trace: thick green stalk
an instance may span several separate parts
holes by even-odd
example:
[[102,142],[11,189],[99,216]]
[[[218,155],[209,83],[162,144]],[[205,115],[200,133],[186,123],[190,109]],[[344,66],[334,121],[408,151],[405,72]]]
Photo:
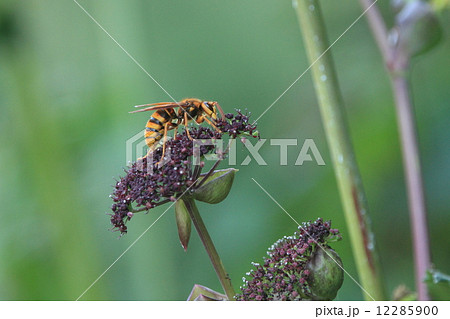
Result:
[[191,218],[212,263],[221,284],[228,298],[228,300],[232,301],[234,300],[235,292],[232,286],[231,281],[216,250],[211,238],[201,217],[197,207],[194,200],[190,197],[183,197],[182,199],[184,202]]
[[365,300],[385,300],[383,286],[381,280],[373,233],[370,228],[366,198],[351,141],[346,119],[343,100],[341,96],[333,63],[330,52],[323,19],[318,0],[294,0],[294,5],[300,22],[300,26],[311,67],[312,74],[323,123],[329,147],[344,210],[347,225],[361,285],[364,292]]

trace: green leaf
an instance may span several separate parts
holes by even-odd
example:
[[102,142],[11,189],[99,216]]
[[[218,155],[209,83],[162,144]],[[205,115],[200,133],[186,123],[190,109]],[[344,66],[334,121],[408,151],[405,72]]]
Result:
[[226,198],[231,188],[234,179],[235,173],[239,170],[232,168],[221,170],[217,170],[212,174],[206,180],[199,188],[195,189],[193,195],[194,199],[212,204],[215,204],[220,202]]
[[226,296],[211,289],[207,287],[197,284],[195,284],[187,300],[188,301],[224,301],[228,300],[227,296]]
[[433,269],[427,271],[425,282],[428,287],[430,295],[433,300],[440,301],[446,301],[450,300],[450,276]]
[[187,250],[188,244],[190,238],[191,230],[191,219],[188,212],[185,204],[182,199],[178,199],[175,204],[175,215],[178,231],[180,242],[185,251]]

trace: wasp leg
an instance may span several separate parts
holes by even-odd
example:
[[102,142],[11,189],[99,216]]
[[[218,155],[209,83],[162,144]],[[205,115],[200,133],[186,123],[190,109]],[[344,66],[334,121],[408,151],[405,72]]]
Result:
[[[144,157],[148,157],[155,149],[156,148],[155,145],[152,145],[152,147],[150,147],[147,153]],[[142,159],[141,157],[139,160]]]
[[154,144],[150,146],[149,145],[149,149],[145,156],[141,157],[140,156],[137,160],[137,162],[143,162],[141,161],[145,158],[147,158],[147,162],[149,158],[149,157],[153,151],[154,151],[156,147],[155,148],[155,144]]
[[191,141],[192,140],[192,136],[191,138],[188,128],[188,116],[187,118],[188,113],[186,111],[184,114],[185,128],[187,135]]
[[204,120],[209,124],[217,131],[221,133],[222,133],[216,126],[212,121],[212,118],[211,120],[207,118],[209,117],[205,116],[204,115]]
[[171,125],[173,125],[174,124],[169,122],[164,125],[163,141],[163,149],[162,154],[160,160],[155,164],[159,165],[163,162],[165,153],[165,149],[167,136],[168,127]]
[[178,130],[178,125],[175,125],[174,132],[174,140],[178,139],[177,138]]

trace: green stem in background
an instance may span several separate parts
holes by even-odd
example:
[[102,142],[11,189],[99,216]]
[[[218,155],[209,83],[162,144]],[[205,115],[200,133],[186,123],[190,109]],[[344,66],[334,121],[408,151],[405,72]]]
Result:
[[428,233],[425,203],[423,185],[421,173],[414,117],[412,113],[408,81],[404,76],[392,76],[392,86],[395,96],[397,117],[400,133],[406,182],[408,194],[408,200],[413,238],[416,289],[418,294],[418,300],[429,300],[427,285],[424,281],[427,271],[431,266]]
[[234,300],[235,292],[232,286],[231,281],[216,250],[211,238],[201,217],[197,207],[193,198],[185,196],[181,199],[183,200],[196,229],[212,263],[221,284],[228,298],[228,300],[232,301]]
[[[429,244],[424,193],[420,165],[416,128],[412,108],[409,85],[407,78],[409,66],[409,58],[405,52],[395,51],[394,47],[389,45],[387,29],[384,21],[376,5],[373,5],[367,13],[367,19],[384,61],[388,69],[391,80],[392,90],[395,98],[396,110],[402,149],[405,174],[408,194],[408,198],[414,250],[415,272],[416,289],[418,294],[418,300],[429,300],[428,290],[424,280],[431,263]],[[374,0],[359,0],[364,10],[372,6]]]
[[373,233],[370,228],[366,198],[351,141],[344,108],[331,55],[328,50],[329,46],[325,31],[324,23],[319,4],[317,0],[294,0],[294,5],[300,22],[300,26],[311,67],[316,92],[319,102],[320,110],[340,193],[355,260],[361,284],[364,291],[365,300],[386,300],[380,274]]

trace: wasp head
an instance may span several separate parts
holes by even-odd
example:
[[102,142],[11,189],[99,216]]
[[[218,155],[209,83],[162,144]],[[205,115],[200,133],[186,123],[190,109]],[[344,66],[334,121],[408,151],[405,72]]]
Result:
[[225,119],[225,117],[223,111],[218,103],[219,102],[211,101],[208,102],[204,102],[208,109],[210,113],[211,114],[208,114],[212,119],[216,121],[218,118],[218,111],[219,111],[221,119]]

